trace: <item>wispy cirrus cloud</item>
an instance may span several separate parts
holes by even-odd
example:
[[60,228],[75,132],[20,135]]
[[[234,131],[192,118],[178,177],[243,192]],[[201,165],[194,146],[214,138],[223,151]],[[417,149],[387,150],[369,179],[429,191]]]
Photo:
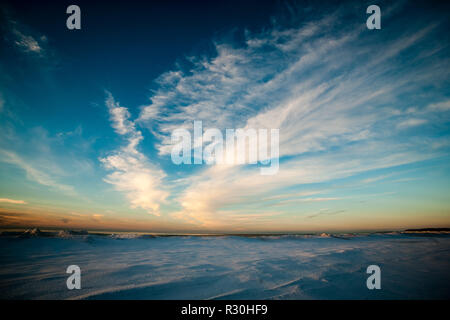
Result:
[[[30,35],[26,35],[18,30],[13,28],[12,32],[16,38],[14,42],[16,46],[25,52],[31,52],[40,55],[44,53],[44,49],[42,47],[42,43],[41,43],[33,37]],[[44,37],[39,41],[44,42],[46,38]]]
[[162,190],[162,181],[166,175],[157,165],[151,163],[147,157],[138,150],[138,144],[143,138],[142,134],[136,127],[134,123],[130,118],[130,114],[126,108],[121,106],[116,102],[111,94],[107,93],[106,105],[108,108],[113,128],[115,129],[116,133],[124,137],[126,141],[126,145],[111,153],[110,155],[100,159],[106,169],[114,171],[107,175],[104,181],[114,186],[116,190],[120,191],[125,193],[128,200],[133,208],[141,208],[154,215],[160,215],[160,204],[165,202],[169,192]]
[[18,204],[27,204],[27,202],[23,200],[19,200],[6,198],[0,198],[0,203]]
[[33,55],[37,57],[45,57],[47,54],[47,45],[48,39],[44,34],[33,31],[24,24],[15,19],[11,15],[11,13],[6,10],[0,10],[0,16],[4,19],[5,27],[6,34],[4,35],[6,40],[15,46],[19,50],[24,53]]
[[335,215],[339,214],[344,213],[347,211],[345,210],[337,210],[323,209],[313,214],[308,215],[307,218],[309,219],[316,218],[322,216],[326,216]]
[[58,55],[56,54],[55,47],[49,43],[49,39],[46,34],[43,33],[34,27],[24,21],[20,18],[11,10],[6,6],[0,8],[0,20],[2,24],[2,40],[8,45],[15,49],[16,52],[30,59],[30,61],[35,62],[40,61],[34,67],[41,70],[48,70],[48,68],[56,65],[59,61]]
[[81,177],[91,176],[94,168],[92,161],[84,156],[92,146],[92,139],[83,139],[81,126],[77,126],[74,130],[66,131],[61,131],[56,134],[51,133],[42,127],[38,127],[24,128],[20,123],[16,124],[7,121],[0,129],[0,134],[2,138],[0,142],[0,162],[6,163],[21,169],[25,174],[26,179],[48,188],[41,188],[45,195],[46,190],[59,192],[61,195],[73,197],[82,197],[85,202],[87,200],[75,189]]
[[[207,228],[218,228],[223,227],[232,228],[236,227],[232,212],[224,208],[238,206],[242,210],[253,208],[254,203],[258,203],[259,212],[263,212],[269,208],[279,208],[278,213],[282,213],[286,207],[290,205],[301,211],[302,206],[309,203],[340,200],[340,197],[332,196],[318,196],[314,197],[301,195],[311,195],[320,193],[314,190],[302,193],[296,199],[286,200],[273,197],[286,187],[301,186],[332,181],[383,168],[390,168],[437,157],[439,153],[423,153],[418,150],[411,151],[408,145],[393,145],[388,148],[381,142],[377,144],[366,144],[353,145],[331,153],[314,154],[300,159],[293,159],[282,163],[278,174],[271,176],[261,176],[258,171],[235,166],[231,167],[212,166],[199,174],[190,177],[190,184],[177,199],[182,206],[182,210],[174,214],[175,217],[189,221]],[[328,190],[329,195],[333,190]],[[380,152],[383,147],[384,151]]]
[[0,149],[0,161],[12,164],[19,167],[24,170],[28,179],[43,185],[70,195],[75,195],[75,190],[73,186],[61,183],[56,180],[47,173],[37,168],[31,163],[25,160],[19,155],[12,151],[4,150]]
[[427,106],[427,110],[434,111],[450,111],[450,99],[448,100],[447,100],[431,104]]
[[398,123],[397,127],[403,129],[403,128],[407,128],[419,126],[427,123],[427,121],[426,119],[422,119],[412,118]]
[[[418,134],[399,138],[403,129],[427,123],[432,116],[428,111],[447,108],[445,104],[429,107],[425,101],[414,110],[399,97],[413,95],[424,87],[446,78],[447,72],[440,67],[445,46],[435,43],[429,47],[421,46],[441,27],[438,21],[428,25],[417,25],[415,29],[397,32],[384,38],[375,34],[376,41],[368,41],[369,34],[364,24],[335,27],[345,11],[338,11],[304,26],[285,29],[275,27],[257,34],[246,32],[244,42],[214,42],[216,55],[189,57],[186,68],[180,68],[164,73],[156,82],[157,87],[150,98],[151,104],[143,108],[138,122],[148,126],[160,142],[158,147],[161,155],[167,155],[171,149],[170,132],[181,127],[190,129],[194,120],[203,120],[204,127],[224,128],[280,128],[280,154],[282,161],[279,174],[266,178],[249,168],[240,166],[213,166],[186,178],[188,186],[177,198],[182,208],[175,216],[211,228],[233,225],[233,216],[227,208],[231,206],[245,207],[254,199],[261,199],[289,186],[330,181],[377,169],[393,167],[432,158],[440,155]],[[280,200],[279,204],[297,203],[335,200],[339,197],[319,197],[293,200]],[[408,54],[408,62],[398,63],[400,56]],[[389,15],[396,13],[397,7],[389,11]],[[432,118],[434,122],[445,120]],[[414,63],[414,68],[409,67],[409,63]]]
[[[413,92],[423,78],[437,77],[433,63],[405,71],[400,78],[390,75],[391,65],[397,56],[424,40],[436,28],[436,24],[424,27],[418,32],[402,34],[388,42],[380,55],[373,44],[358,46],[353,43],[362,40],[367,31],[364,27],[337,29],[329,26],[338,21],[342,11],[303,27],[286,30],[274,29],[260,34],[248,35],[244,44],[215,42],[216,56],[189,57],[189,70],[180,69],[163,74],[157,81],[158,88],[150,98],[152,103],[142,110],[139,121],[144,123],[151,119],[152,130],[162,140],[159,148],[161,155],[170,153],[170,133],[177,127],[191,128],[193,120],[203,120],[205,126],[223,129],[228,127],[283,128],[280,144],[282,155],[293,155],[305,152],[321,150],[337,145],[379,135],[371,128],[384,122],[387,126],[397,120],[388,113],[382,112],[376,106],[388,109],[385,105],[387,101],[393,101],[400,92]],[[409,120],[398,126],[417,125],[419,121]],[[366,61],[355,67],[354,60]]]

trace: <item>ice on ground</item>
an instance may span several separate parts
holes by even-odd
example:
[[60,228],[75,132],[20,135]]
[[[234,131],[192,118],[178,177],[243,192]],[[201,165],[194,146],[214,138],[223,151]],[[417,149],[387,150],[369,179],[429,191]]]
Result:
[[[27,238],[5,234],[0,237],[0,298],[5,299],[450,299],[450,235],[420,235],[399,233],[362,235],[280,236],[238,237],[234,236],[208,237],[187,236],[181,237],[159,237],[135,234],[95,235],[82,232],[62,232],[53,236],[30,230]],[[381,268],[381,290],[368,290],[366,284],[367,277],[366,268],[373,263]],[[68,290],[65,283],[70,275],[65,272],[69,265],[78,265],[81,269],[81,290]]]

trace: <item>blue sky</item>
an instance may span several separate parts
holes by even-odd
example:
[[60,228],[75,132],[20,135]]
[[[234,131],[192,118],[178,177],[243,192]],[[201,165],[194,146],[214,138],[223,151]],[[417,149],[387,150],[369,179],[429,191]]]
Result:
[[[382,30],[368,30],[366,9],[370,2],[347,3],[283,2],[137,2],[78,2],[82,13],[82,30],[68,30],[65,26],[67,2],[15,2],[2,3],[0,67],[0,224],[5,227],[28,226],[186,232],[208,231],[300,231],[389,229],[426,226],[448,226],[450,213],[449,122],[450,112],[448,6],[440,3],[397,1],[378,2],[382,16]],[[194,120],[202,120],[204,128],[280,128],[280,170],[275,176],[262,176],[257,166],[175,165],[170,161],[171,132],[178,128],[191,129]]]

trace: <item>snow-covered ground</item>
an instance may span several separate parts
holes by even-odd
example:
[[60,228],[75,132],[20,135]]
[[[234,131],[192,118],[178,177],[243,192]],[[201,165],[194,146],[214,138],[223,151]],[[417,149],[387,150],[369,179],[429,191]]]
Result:
[[[450,235],[391,234],[377,234],[353,236],[342,238],[322,236],[217,237],[180,236],[172,237],[139,237],[131,235],[103,236],[62,232],[53,238],[34,233],[28,237],[0,236],[0,298],[5,299],[341,299],[450,299]],[[368,290],[366,286],[366,267],[373,264],[381,267],[381,290]],[[66,286],[66,268],[70,265],[78,265],[81,269],[81,290],[68,290]]]

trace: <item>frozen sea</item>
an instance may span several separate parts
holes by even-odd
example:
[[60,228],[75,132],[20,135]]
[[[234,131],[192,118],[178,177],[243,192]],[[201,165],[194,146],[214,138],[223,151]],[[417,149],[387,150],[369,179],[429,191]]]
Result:
[[[129,234],[113,235],[76,234],[64,233],[52,236],[33,235],[26,237],[3,233],[0,237],[0,299],[7,299],[450,299],[450,235],[400,233],[333,236],[328,235],[306,236],[295,235],[246,237],[242,236],[163,236],[153,237]],[[81,269],[81,290],[68,290],[66,268],[70,265],[78,265]],[[369,265],[378,265],[381,269],[381,290],[369,290],[365,283],[370,275],[365,272]]]

